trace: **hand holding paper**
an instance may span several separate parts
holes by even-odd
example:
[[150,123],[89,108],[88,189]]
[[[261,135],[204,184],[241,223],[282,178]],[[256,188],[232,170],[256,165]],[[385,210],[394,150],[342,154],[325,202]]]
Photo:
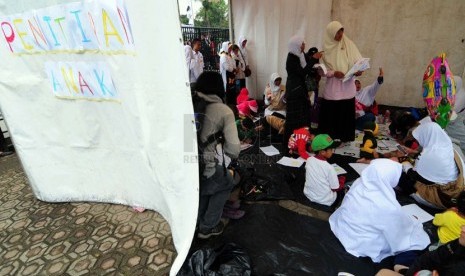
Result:
[[344,78],[343,81],[344,82],[350,79],[355,75],[360,72],[361,72],[365,71],[370,68],[370,64],[369,63],[370,59],[368,58],[362,58],[354,64],[354,66],[346,73]]

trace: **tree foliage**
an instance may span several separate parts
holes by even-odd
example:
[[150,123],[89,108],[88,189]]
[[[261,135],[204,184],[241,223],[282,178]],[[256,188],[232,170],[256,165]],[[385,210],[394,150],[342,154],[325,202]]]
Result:
[[228,28],[229,24],[229,20],[228,16],[229,10],[227,5],[224,0],[211,1],[207,0],[202,0],[202,6],[196,16],[194,20],[195,26],[202,27],[211,27],[224,28]]
[[179,16],[181,24],[187,25],[189,22],[189,17],[188,19],[187,15],[181,15]]

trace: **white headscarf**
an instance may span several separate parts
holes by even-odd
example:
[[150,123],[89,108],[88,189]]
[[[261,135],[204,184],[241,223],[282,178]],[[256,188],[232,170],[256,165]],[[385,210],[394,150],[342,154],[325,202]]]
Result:
[[247,47],[243,47],[242,43],[248,39],[242,35],[239,39],[239,44],[240,52],[243,58],[243,59],[247,65],[249,65],[248,60],[248,58]]
[[432,122],[427,122],[425,123],[421,123],[412,133],[415,138],[423,148],[420,155],[415,163],[414,169],[424,178],[432,182],[439,184],[445,184],[456,180],[458,176],[458,169],[454,160],[454,152],[451,140],[444,130],[436,123]]
[[305,67],[307,64],[305,58],[305,56],[301,49],[301,46],[303,42],[304,44],[304,39],[301,37],[296,35],[296,36],[291,37],[289,41],[288,46],[289,53],[291,53],[299,57],[302,68],[306,68]]
[[339,71],[345,74],[358,60],[362,58],[361,54],[355,44],[344,34],[343,35],[341,41],[336,41],[334,38],[337,32],[343,27],[341,23],[337,21],[332,21],[327,25],[324,38],[324,44],[323,49],[324,51],[323,60],[326,66],[331,70],[335,71]]
[[463,88],[462,79],[462,78],[458,76],[454,76],[454,78],[456,86],[456,96],[454,108],[454,111],[458,113],[464,109],[465,109],[465,89]]
[[400,205],[396,199],[393,188],[397,185],[403,168],[399,163],[386,159],[376,159],[362,172],[361,177],[356,180],[346,195],[340,207],[329,217],[330,228],[343,245],[347,252],[357,257],[366,256],[371,258],[374,262],[378,262],[387,257],[411,250],[423,250],[430,242],[429,237],[425,232],[422,225],[419,221],[415,221],[402,211]]
[[224,53],[228,53],[229,43],[229,41],[225,41],[224,43],[223,41],[220,51],[220,56],[221,54],[221,53],[226,52]]
[[273,73],[270,78],[269,87],[270,85],[270,90],[274,93],[276,93],[280,91],[281,87],[280,85],[278,86],[276,86],[274,82],[275,82],[276,79],[280,78],[282,79],[280,75],[277,73]]

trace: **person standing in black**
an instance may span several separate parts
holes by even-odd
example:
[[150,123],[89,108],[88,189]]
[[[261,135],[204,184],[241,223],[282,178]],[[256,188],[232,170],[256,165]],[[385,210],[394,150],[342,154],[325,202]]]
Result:
[[306,126],[310,126],[310,102],[305,81],[306,75],[311,73],[312,68],[315,63],[317,63],[322,54],[321,52],[316,53],[311,57],[306,57],[304,53],[305,45],[304,38],[297,36],[293,36],[290,40],[288,46],[289,51],[286,62],[287,79],[286,84],[286,94],[287,110],[285,128],[283,139],[283,144],[286,148],[289,138],[294,130]]

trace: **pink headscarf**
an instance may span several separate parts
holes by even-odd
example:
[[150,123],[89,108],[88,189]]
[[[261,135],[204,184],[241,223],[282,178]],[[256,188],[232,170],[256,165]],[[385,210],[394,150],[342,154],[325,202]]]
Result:
[[240,104],[248,100],[249,98],[249,94],[247,88],[242,88],[239,95],[238,96],[236,102],[237,100],[237,104]]
[[250,117],[251,113],[252,110],[255,114],[258,110],[258,106],[256,100],[249,100],[251,101],[246,101],[241,103],[236,106],[238,110],[240,116]]

